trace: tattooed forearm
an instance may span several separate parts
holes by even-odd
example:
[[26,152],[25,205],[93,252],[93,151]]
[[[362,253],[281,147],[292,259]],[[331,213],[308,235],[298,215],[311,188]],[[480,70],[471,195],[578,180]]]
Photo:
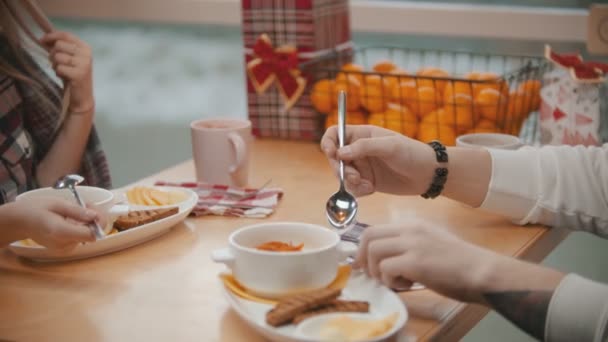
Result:
[[551,291],[509,291],[507,292],[496,292],[484,294],[484,298],[492,308],[514,324],[532,336],[543,341],[544,335],[546,318],[549,305],[553,292]]

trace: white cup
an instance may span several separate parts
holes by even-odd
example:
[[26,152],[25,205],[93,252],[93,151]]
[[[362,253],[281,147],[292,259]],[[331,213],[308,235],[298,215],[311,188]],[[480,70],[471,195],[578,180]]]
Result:
[[[125,205],[115,205],[115,195],[110,191],[102,188],[87,186],[77,186],[76,189],[82,200],[88,207],[96,210],[108,223],[103,231],[107,234],[112,230],[112,220],[118,216],[126,214],[129,210],[129,206]],[[29,191],[21,194],[16,197],[16,201],[27,200],[34,198],[47,197],[52,197],[61,198],[77,204],[75,198],[69,189],[56,189],[47,187]]]
[[[235,279],[251,293],[260,296],[268,298],[277,298],[297,293],[324,288],[336,278],[340,262],[345,261],[347,257],[356,255],[357,246],[351,243],[342,242],[337,233],[325,227],[312,224],[288,222],[279,223],[265,223],[244,227],[232,233],[229,238],[229,246],[212,252],[211,257],[213,261],[226,264],[230,268]],[[290,242],[296,245],[304,243],[302,251],[288,252],[276,252],[259,250],[255,247],[270,241]]]
[[462,147],[477,148],[482,147],[487,148],[498,149],[515,150],[523,146],[523,144],[520,139],[516,136],[498,133],[473,133],[471,134],[461,135],[456,140],[456,146]]

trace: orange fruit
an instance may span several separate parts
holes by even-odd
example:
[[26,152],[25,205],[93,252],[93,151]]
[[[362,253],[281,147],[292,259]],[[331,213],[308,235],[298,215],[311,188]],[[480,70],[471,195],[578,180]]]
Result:
[[531,106],[530,99],[527,98],[524,93],[518,90],[516,90],[511,92],[509,96],[506,115],[507,117],[505,124],[505,132],[516,135],[518,134],[522,124],[525,119],[529,114],[532,111]]
[[433,140],[437,140],[441,141],[444,145],[451,146],[455,146],[456,135],[453,129],[449,126],[437,124],[429,123],[420,123],[418,131],[417,139],[423,142],[429,142]]
[[448,81],[444,89],[443,94],[443,99],[445,103],[449,103],[453,101],[453,97],[457,94],[464,94],[473,97],[473,84],[468,81]]
[[394,86],[399,83],[409,81],[413,81],[413,80],[410,76],[409,78],[407,71],[406,71],[402,69],[398,68],[393,70],[389,73],[392,76],[384,76],[385,84],[386,85],[388,89],[393,89]]
[[442,108],[438,108],[438,109],[429,113],[422,118],[420,122],[422,126],[422,124],[432,124],[437,125],[446,126],[450,127],[451,126],[447,123],[445,110]]
[[441,99],[438,92],[435,88],[426,86],[424,87],[418,87],[416,94],[416,98],[412,99],[407,99],[406,103],[418,117],[422,117],[427,114],[433,111],[441,105]]
[[434,67],[426,67],[417,71],[416,75],[419,76],[417,85],[420,87],[432,87],[436,88],[439,92],[443,92],[446,85],[448,81],[434,79],[437,78],[449,78],[449,73],[442,69]]
[[478,121],[476,126],[474,127],[477,128],[489,129],[493,129],[497,130],[497,126],[496,123],[490,120],[486,119],[481,119],[483,120]]
[[384,84],[383,79],[378,75],[368,75],[364,77],[364,82],[362,87],[361,96],[361,102],[362,106],[366,108],[370,112],[381,112],[385,110],[389,95]]
[[408,81],[403,81],[395,84],[391,87],[390,92],[390,97],[391,101],[403,104],[412,103],[417,100],[417,89],[415,81],[412,80]]
[[418,129],[418,117],[408,109],[407,106],[403,106],[398,104],[388,103],[386,111],[369,114],[368,124],[383,127],[410,137],[415,137]]
[[[354,111],[348,111],[345,116],[347,124],[352,125],[362,125],[367,124],[367,120],[365,114],[358,110]],[[336,110],[327,116],[325,124],[325,130],[332,126],[338,124],[338,114]]]
[[384,60],[377,62],[373,67],[373,71],[380,73],[389,73],[395,69],[398,69],[397,65],[392,62],[388,60]]
[[379,75],[365,75],[364,77],[364,81],[362,84],[362,86],[381,86],[383,83],[383,77]]
[[507,108],[507,100],[497,89],[487,88],[480,91],[476,96],[474,100],[475,110],[483,117],[498,123],[501,124],[504,120]]
[[358,64],[352,63],[347,63],[343,65],[341,69],[342,71],[353,72],[362,72],[364,71],[364,67]]
[[356,64],[352,63],[348,63],[344,65],[343,65],[341,69],[342,73],[349,75],[352,75],[356,77],[360,84],[363,84],[364,70],[363,66]]
[[529,112],[529,105],[527,109],[525,102],[526,98],[524,93],[516,90],[511,92],[509,96],[507,110],[507,116],[509,120],[518,120],[525,117]]
[[310,98],[313,105],[316,110],[324,114],[328,114],[333,108],[333,102],[334,90],[333,90],[335,82],[333,80],[323,79],[316,82],[312,88]]
[[332,99],[333,108],[337,108],[338,95],[340,91],[345,90],[347,97],[347,111],[354,111],[358,109],[360,105],[360,98],[361,86],[357,78],[353,75],[347,75],[345,80],[336,81],[333,90],[334,90]]
[[495,133],[498,131],[495,129],[493,129],[482,127],[478,128],[473,128],[463,133],[466,133],[464,134],[481,133]]
[[540,97],[541,82],[538,80],[526,80],[519,85],[517,90],[524,94],[524,102],[526,106],[529,106],[529,111],[535,111],[539,109],[541,100]]
[[506,81],[502,80],[497,74],[490,72],[484,72],[482,73],[478,73],[476,80],[484,82],[476,82],[473,86],[474,96],[477,96],[482,90],[490,88],[498,91],[504,95],[504,96],[508,96],[509,91],[509,87]]
[[447,123],[447,116],[443,108],[440,108],[426,115],[420,122],[417,139],[426,142],[437,139],[448,145],[455,145],[456,134],[453,125]]
[[464,76],[465,79],[474,80],[478,80],[481,73],[481,72],[474,71],[469,73]]
[[467,133],[494,133],[500,131],[500,130],[496,125],[496,123],[490,120],[486,119],[483,119],[479,121],[475,127],[467,131]]
[[463,132],[473,128],[477,120],[477,116],[474,114],[473,101],[472,96],[465,94],[456,94],[450,101],[445,103],[444,109],[446,118],[446,123],[452,126],[459,132]]

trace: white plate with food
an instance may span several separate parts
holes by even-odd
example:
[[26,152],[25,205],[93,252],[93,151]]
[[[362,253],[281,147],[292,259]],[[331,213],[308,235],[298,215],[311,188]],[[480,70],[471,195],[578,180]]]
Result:
[[[64,261],[82,259],[110,253],[128,248],[150,240],[167,232],[174,226],[183,221],[190,213],[198,201],[198,195],[191,190],[177,187],[160,187],[156,186],[142,187],[135,187],[112,192],[98,188],[78,186],[79,193],[85,202],[96,208],[95,203],[100,203],[99,207],[104,207],[108,218],[108,224],[105,228],[106,237],[94,242],[81,244],[70,250],[58,250],[48,249],[35,243],[31,240],[23,240],[12,243],[9,247],[11,251],[19,256],[36,261]],[[66,191],[44,188],[25,193],[20,196],[57,196],[73,200],[70,193]],[[91,201],[86,200],[91,197]]]
[[[245,299],[235,293],[222,283],[223,292],[228,302],[238,315],[249,325],[269,340],[279,342],[293,342],[348,341],[371,342],[384,341],[397,334],[402,330],[408,318],[408,313],[404,303],[394,292],[360,272],[353,272],[337,300],[343,303],[368,303],[368,312],[332,312],[315,315],[311,315],[295,324],[293,320],[286,324],[275,327],[267,323],[267,313],[276,306]],[[304,316],[295,319],[301,320]],[[305,314],[315,310],[309,310]]]

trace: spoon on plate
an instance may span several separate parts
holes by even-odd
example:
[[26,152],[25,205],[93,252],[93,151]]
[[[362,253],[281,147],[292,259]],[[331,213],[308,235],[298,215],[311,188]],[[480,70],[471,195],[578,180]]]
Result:
[[[84,179],[82,176],[74,174],[69,174],[57,180],[53,187],[55,189],[69,189],[74,196],[76,200],[81,207],[86,208],[86,206],[76,190],[76,186],[84,181]],[[93,231],[95,235],[96,239],[102,239],[104,236],[103,230],[97,221],[94,221],[89,225]]]
[[[356,198],[345,189],[344,182],[344,163],[341,159],[339,162],[339,171],[340,187],[338,191],[330,197],[326,204],[326,215],[330,224],[337,229],[343,229],[350,225],[354,220],[358,210],[358,206]],[[338,98],[338,132],[339,148],[344,147],[345,133],[346,126],[345,122],[346,106],[346,94],[344,91],[340,91]]]

